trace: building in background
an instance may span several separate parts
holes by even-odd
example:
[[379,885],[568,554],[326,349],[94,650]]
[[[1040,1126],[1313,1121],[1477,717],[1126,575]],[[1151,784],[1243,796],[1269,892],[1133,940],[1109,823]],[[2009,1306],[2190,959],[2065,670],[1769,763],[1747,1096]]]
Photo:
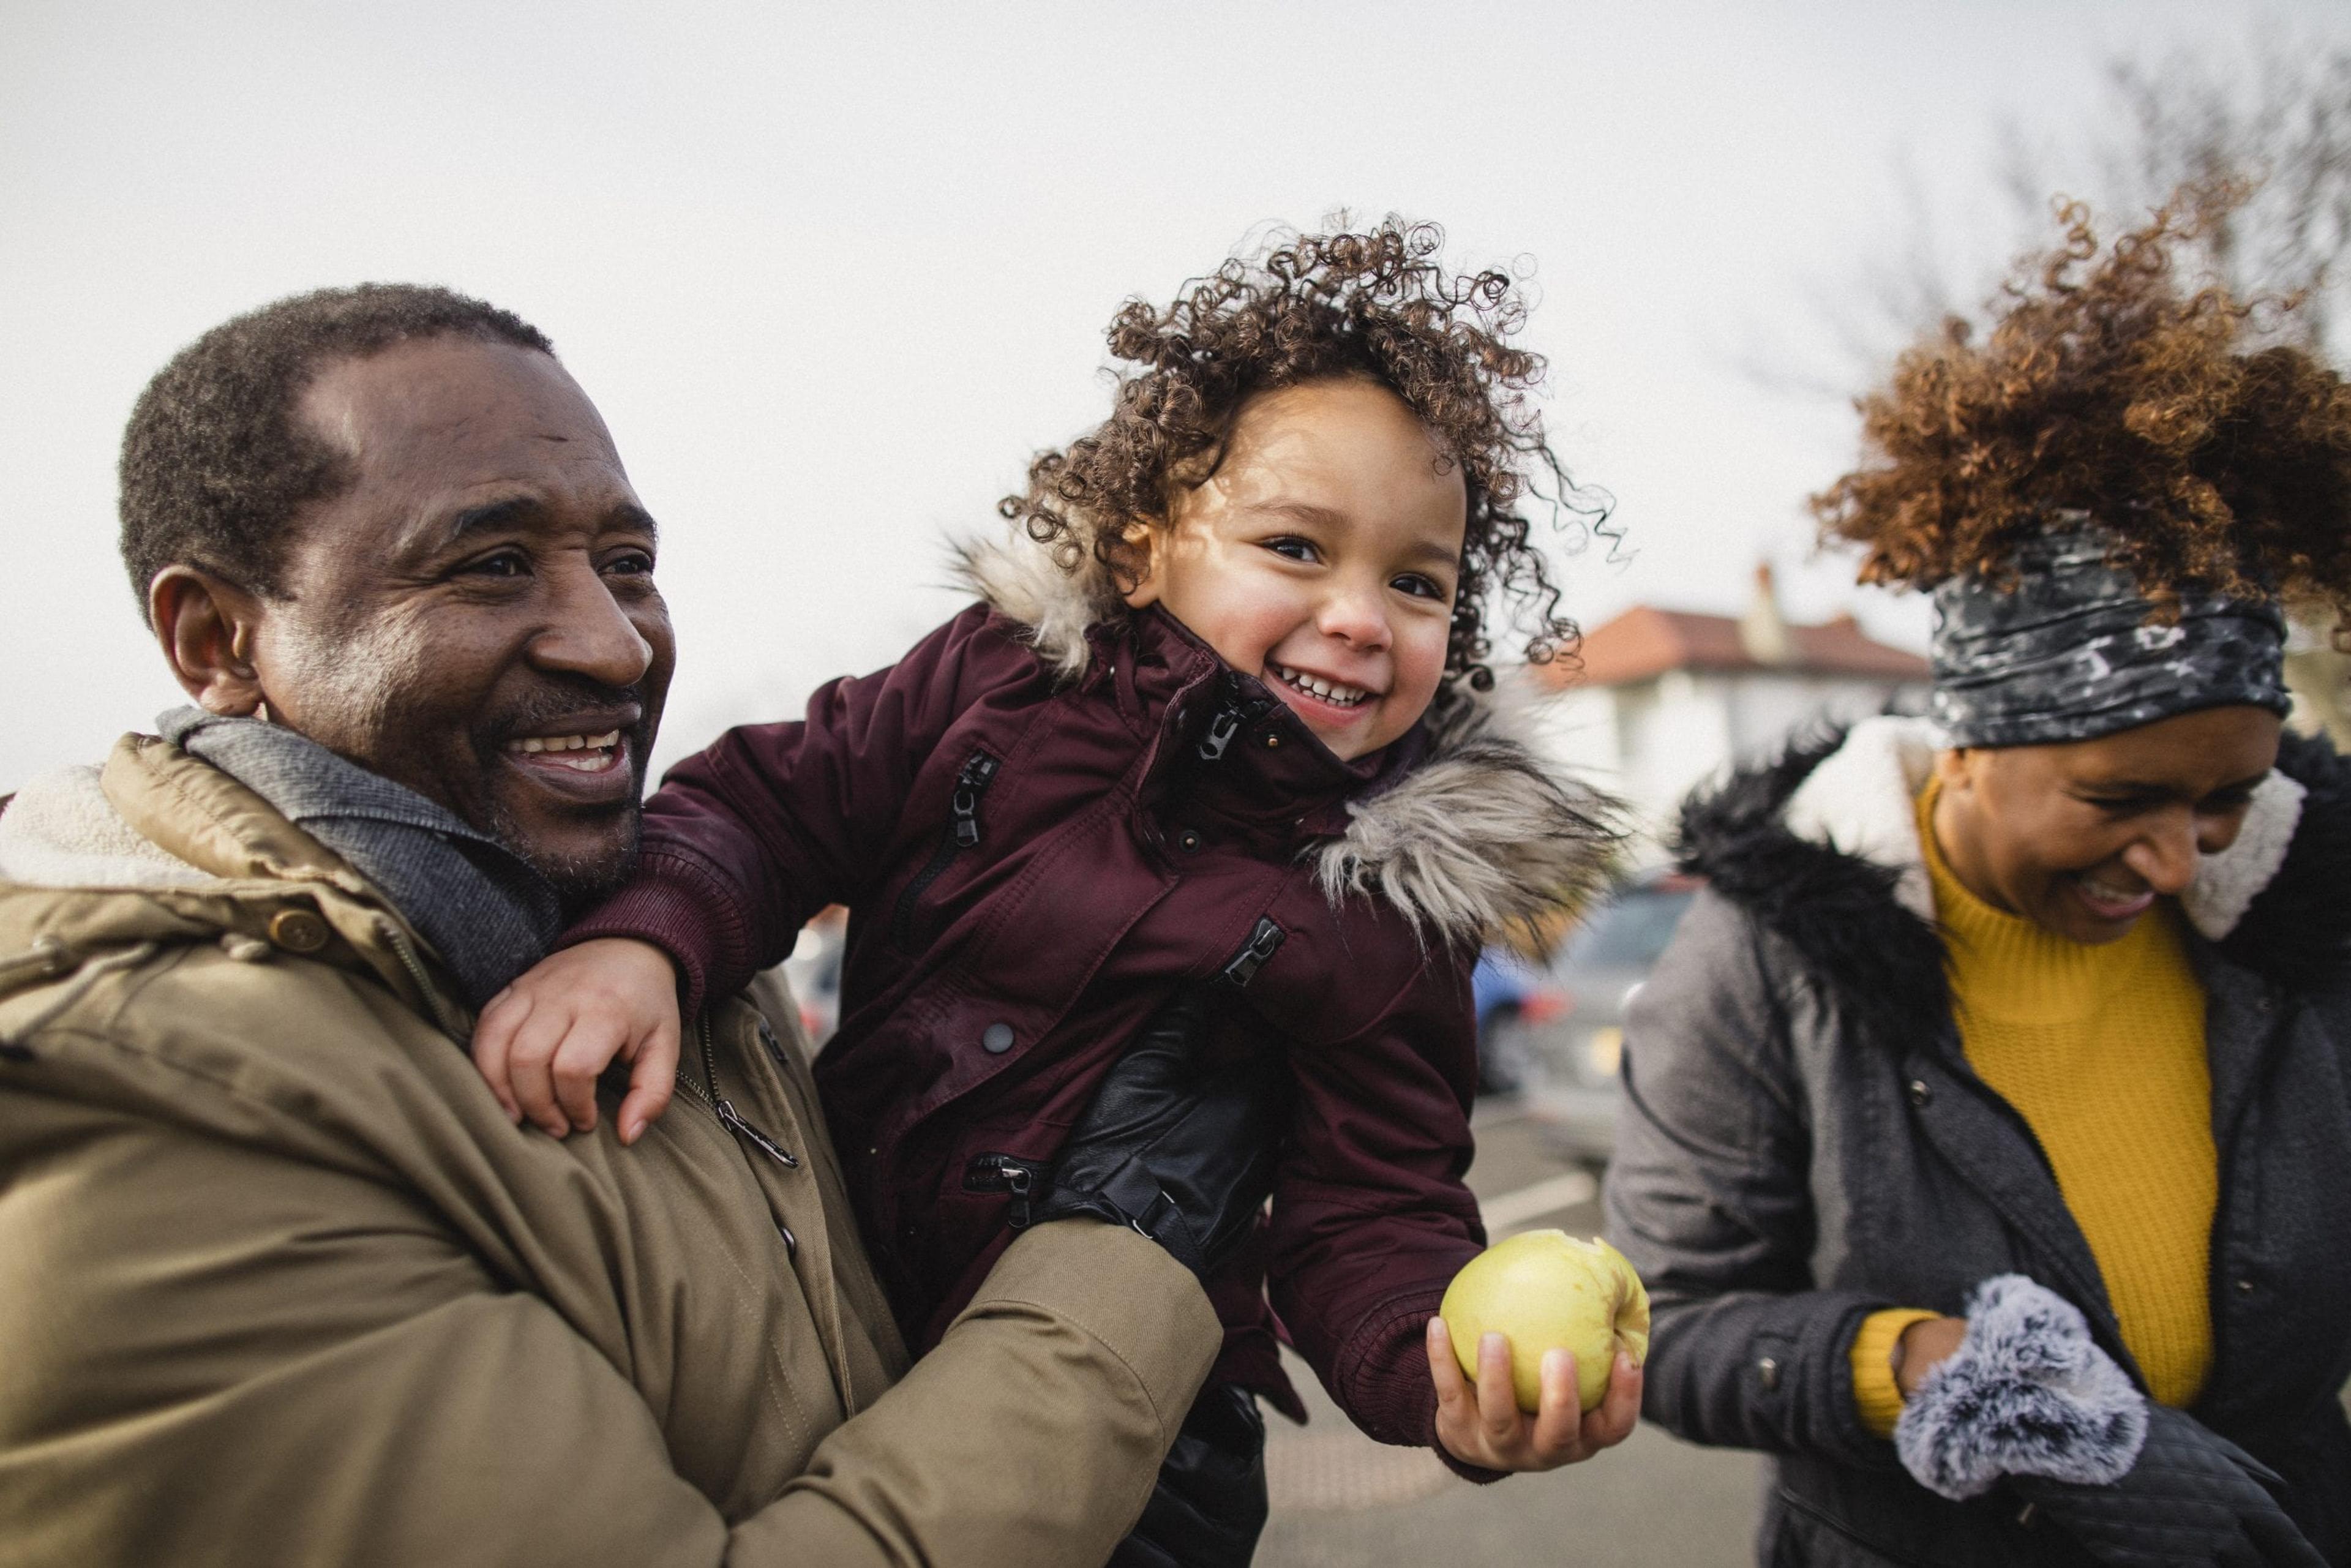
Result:
[[1870,640],[1849,614],[1818,624],[1791,624],[1781,612],[1769,565],[1757,568],[1755,598],[1744,616],[1733,617],[1636,606],[1585,634],[1579,660],[1528,668],[1529,678],[1559,695],[1544,727],[1552,747],[1594,784],[1621,795],[1634,806],[1646,838],[1636,852],[1654,859],[1683,797],[1699,782],[1779,750],[1792,732],[1826,722],[1846,723],[1885,711],[1921,711],[1928,692],[1928,666],[1924,657]]

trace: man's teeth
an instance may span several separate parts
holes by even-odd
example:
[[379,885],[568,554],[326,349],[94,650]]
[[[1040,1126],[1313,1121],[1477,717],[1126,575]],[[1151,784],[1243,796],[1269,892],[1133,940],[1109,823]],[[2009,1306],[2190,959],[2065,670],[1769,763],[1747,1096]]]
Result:
[[1337,706],[1352,706],[1367,699],[1372,694],[1366,690],[1337,683],[1277,664],[1269,666],[1280,680]]
[[521,737],[507,743],[507,750],[528,755],[556,753],[588,753],[580,757],[563,756],[556,758],[563,765],[583,771],[601,770],[611,761],[611,755],[620,745],[621,732],[615,730],[594,736],[578,735]]

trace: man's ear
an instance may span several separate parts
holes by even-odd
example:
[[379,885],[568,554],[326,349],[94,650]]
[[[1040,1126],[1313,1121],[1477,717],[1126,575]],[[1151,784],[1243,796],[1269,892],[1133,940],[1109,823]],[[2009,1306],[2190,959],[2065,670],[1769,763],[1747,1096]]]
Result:
[[149,618],[175,678],[193,700],[211,713],[236,716],[251,716],[263,708],[265,695],[252,654],[265,606],[256,594],[201,568],[178,563],[160,570],[149,586]]

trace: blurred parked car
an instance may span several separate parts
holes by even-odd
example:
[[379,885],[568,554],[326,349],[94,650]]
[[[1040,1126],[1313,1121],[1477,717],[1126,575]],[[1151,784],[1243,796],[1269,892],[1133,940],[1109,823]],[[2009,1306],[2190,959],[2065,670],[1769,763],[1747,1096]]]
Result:
[[1550,962],[1535,967],[1512,956],[1491,954],[1480,967],[1479,998],[1481,1078],[1489,1061],[1495,1073],[1512,1077],[1530,1117],[1541,1124],[1556,1151],[1568,1157],[1602,1164],[1612,1151],[1625,1008],[1668,943],[1700,883],[1678,873],[1658,873],[1628,886],[1595,911],[1569,936]]
[[793,950],[781,966],[800,1009],[801,1020],[813,1048],[821,1049],[838,1028],[841,967],[845,945],[846,908],[831,904],[810,921],[799,934]]

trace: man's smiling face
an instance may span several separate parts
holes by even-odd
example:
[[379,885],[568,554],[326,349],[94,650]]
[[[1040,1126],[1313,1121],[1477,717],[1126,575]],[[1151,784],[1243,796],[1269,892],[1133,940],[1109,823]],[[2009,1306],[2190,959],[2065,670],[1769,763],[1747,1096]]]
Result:
[[251,654],[271,718],[435,800],[521,853],[576,901],[616,883],[634,853],[644,768],[674,662],[673,632],[653,577],[656,528],[636,497],[597,411],[551,356],[449,335],[327,365],[301,397],[297,414],[347,458],[356,481],[298,517],[285,562],[284,590],[256,627]]

